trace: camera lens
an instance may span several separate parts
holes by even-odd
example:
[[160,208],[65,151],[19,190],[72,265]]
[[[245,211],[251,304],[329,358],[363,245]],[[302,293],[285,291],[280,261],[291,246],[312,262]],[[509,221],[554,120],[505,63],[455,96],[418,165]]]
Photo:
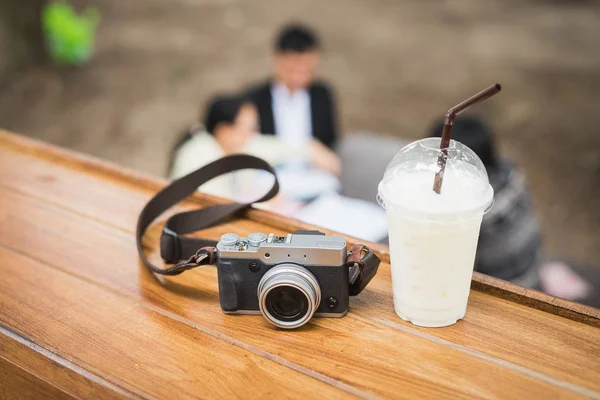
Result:
[[281,264],[267,271],[259,283],[257,293],[259,300],[259,307],[264,317],[271,323],[279,327],[289,329],[301,326],[308,322],[318,307],[321,295],[317,280],[309,271],[302,267],[294,264]]
[[266,297],[266,306],[269,313],[281,320],[288,321],[294,321],[299,319],[308,311],[308,300],[302,292],[294,287],[290,286],[280,286],[271,290]]

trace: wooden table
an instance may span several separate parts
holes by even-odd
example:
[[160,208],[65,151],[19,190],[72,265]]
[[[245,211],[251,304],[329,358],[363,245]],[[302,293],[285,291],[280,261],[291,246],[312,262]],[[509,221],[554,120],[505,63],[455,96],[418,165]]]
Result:
[[[587,397],[600,399],[600,311],[571,303],[475,274],[466,318],[450,328],[422,329],[403,322],[393,313],[389,264],[383,263],[376,278],[362,295],[351,299],[350,313],[343,319],[314,319],[302,329],[291,331],[274,330],[260,316],[226,316],[219,307],[216,268],[203,267],[172,278],[158,279],[140,266],[135,249],[134,228],[139,209],[165,183],[118,167],[5,132],[0,132],[0,398],[59,398],[68,397],[105,398],[137,397],[160,398],[435,398],[477,397],[488,398],[568,398]],[[258,210],[251,210],[245,218],[208,231],[203,235],[216,238],[228,230],[243,235],[253,231],[285,233],[305,225]],[[160,224],[154,225],[145,242],[155,262]],[[189,208],[221,201],[199,194],[179,208]],[[387,263],[387,248],[375,246]]]

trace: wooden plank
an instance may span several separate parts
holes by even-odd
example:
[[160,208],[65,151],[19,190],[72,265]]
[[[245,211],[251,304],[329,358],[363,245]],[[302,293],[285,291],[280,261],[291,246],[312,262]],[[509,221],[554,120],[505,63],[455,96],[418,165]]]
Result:
[[65,399],[73,399],[76,398],[54,386],[48,382],[27,371],[0,355],[0,399],[7,400],[36,399],[60,400]]
[[600,327],[600,309],[574,302],[554,297],[545,293],[516,285],[506,281],[476,272],[473,277],[471,288],[476,291],[483,292],[504,299],[546,312],[596,327]]
[[226,398],[286,398],[323,395],[327,397],[338,398],[348,393],[276,363],[261,356],[151,310],[110,291],[71,276],[0,246],[0,272],[4,278],[0,282],[0,320],[4,325],[86,370],[141,397],[186,398],[195,398],[207,396]]
[[90,373],[67,360],[51,352],[10,330],[0,325],[0,354],[5,358],[18,365],[24,370],[34,374],[44,381],[50,382],[58,388],[79,398],[88,398],[112,400],[126,398],[138,398],[134,394],[114,385],[107,381]]
[[[345,383],[357,386],[359,390],[386,397],[398,396],[400,392],[414,396],[446,396],[475,395],[492,398],[508,393],[521,397],[537,393],[549,395],[599,395],[588,389],[569,382],[572,377],[567,374],[561,375],[551,368],[552,375],[544,375],[533,370],[523,370],[498,358],[476,356],[466,348],[461,348],[418,335],[415,329],[401,330],[375,319],[377,313],[371,308],[367,316],[353,312],[357,299],[353,299],[352,313],[342,319],[317,319],[307,327],[298,331],[274,333],[260,318],[244,316],[240,317],[224,316],[219,307],[215,268],[205,268],[188,272],[182,276],[164,280],[162,287],[152,276],[139,266],[133,247],[133,234],[73,214],[69,211],[4,189],[0,191],[0,238],[5,245],[19,252],[27,253],[31,243],[35,243],[38,251],[32,256],[73,275],[117,291],[147,304],[152,310],[201,330],[209,328],[274,355],[282,363],[292,363]],[[255,230],[259,227],[254,221],[239,221],[237,228],[242,233]],[[8,210],[11,204],[19,204],[27,213],[16,215]],[[578,356],[564,361],[569,366],[582,362],[582,358]],[[149,236],[149,244],[157,239],[157,230],[153,229]],[[377,301],[370,301],[367,307],[378,308]],[[213,229],[209,234],[214,237],[221,233]],[[598,377],[597,372],[591,371],[587,376]],[[389,266],[383,264],[382,269],[389,271]],[[110,249],[99,254],[97,249]],[[490,376],[494,376],[494,383],[490,384]]]
[[[165,185],[166,181],[121,168],[113,164],[0,130],[0,145],[7,150],[0,162],[6,168],[0,168],[0,172],[4,171],[4,175],[0,176],[0,182],[7,184],[16,182],[27,185],[35,181],[36,185],[28,186],[28,190],[40,191],[44,188],[78,196],[79,188],[88,185],[88,189],[95,190],[95,183],[111,181],[113,194],[121,193],[121,189],[129,195],[119,197],[126,203],[134,204],[139,196],[143,196],[143,190],[156,191]],[[472,289],[570,319],[587,324],[600,327],[600,310],[595,308],[557,298],[481,274],[474,272]],[[289,232],[298,229],[307,229],[311,226],[295,220],[259,210],[251,210],[247,215],[252,220]],[[197,193],[188,204],[202,204],[223,203],[222,199]],[[119,219],[121,226],[131,226],[135,221],[138,210],[123,210],[125,215]],[[370,243],[370,247],[379,253],[382,260],[389,262],[389,250],[386,246]],[[64,177],[64,168],[70,168],[79,171],[79,175]],[[14,169],[10,167],[17,164],[28,165],[26,169]],[[96,210],[90,215],[103,215],[104,209]],[[63,176],[68,182],[56,181],[57,174]],[[99,201],[89,203],[93,206],[105,204]],[[358,242],[355,238],[347,237],[350,243]],[[108,195],[99,191],[95,196]],[[320,229],[331,234],[330,230]],[[84,209],[80,212],[92,211]]]
[[354,313],[379,322],[390,324],[400,330],[409,327],[423,335],[440,339],[481,352],[589,389],[600,393],[600,329],[583,324],[575,323],[562,317],[550,314],[478,292],[471,293],[465,319],[454,325],[441,329],[428,329],[402,323],[393,311],[393,299],[391,295],[391,277],[389,267],[379,270],[377,279],[373,280],[364,296],[358,296],[352,304]]

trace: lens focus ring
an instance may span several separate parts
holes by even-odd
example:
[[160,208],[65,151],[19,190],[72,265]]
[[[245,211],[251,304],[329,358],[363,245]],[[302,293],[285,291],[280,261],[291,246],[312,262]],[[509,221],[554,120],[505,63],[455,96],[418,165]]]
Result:
[[309,271],[302,267],[292,264],[281,264],[267,271],[259,283],[257,290],[260,311],[269,322],[279,327],[290,329],[299,327],[308,322],[320,304],[321,296],[320,288],[316,279]]

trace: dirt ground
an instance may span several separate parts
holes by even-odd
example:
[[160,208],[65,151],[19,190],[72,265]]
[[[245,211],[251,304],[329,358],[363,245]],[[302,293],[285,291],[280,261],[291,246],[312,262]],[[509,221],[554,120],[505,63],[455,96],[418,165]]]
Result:
[[503,83],[504,91],[477,110],[496,129],[502,152],[526,170],[541,221],[547,251],[550,255],[600,266],[600,94],[600,3],[588,1],[453,0],[449,1],[344,0],[277,0],[107,0],[95,3],[102,15],[95,58],[84,68],[61,70],[45,67],[28,70],[0,91],[0,127],[75,149],[155,174],[165,174],[168,152],[179,131],[195,119],[209,95],[241,87],[268,74],[272,35],[282,23],[292,20],[307,22],[321,33],[325,49],[322,73],[337,89],[344,132],[366,130],[382,134],[417,138],[423,136],[433,120],[458,101],[493,82]]

